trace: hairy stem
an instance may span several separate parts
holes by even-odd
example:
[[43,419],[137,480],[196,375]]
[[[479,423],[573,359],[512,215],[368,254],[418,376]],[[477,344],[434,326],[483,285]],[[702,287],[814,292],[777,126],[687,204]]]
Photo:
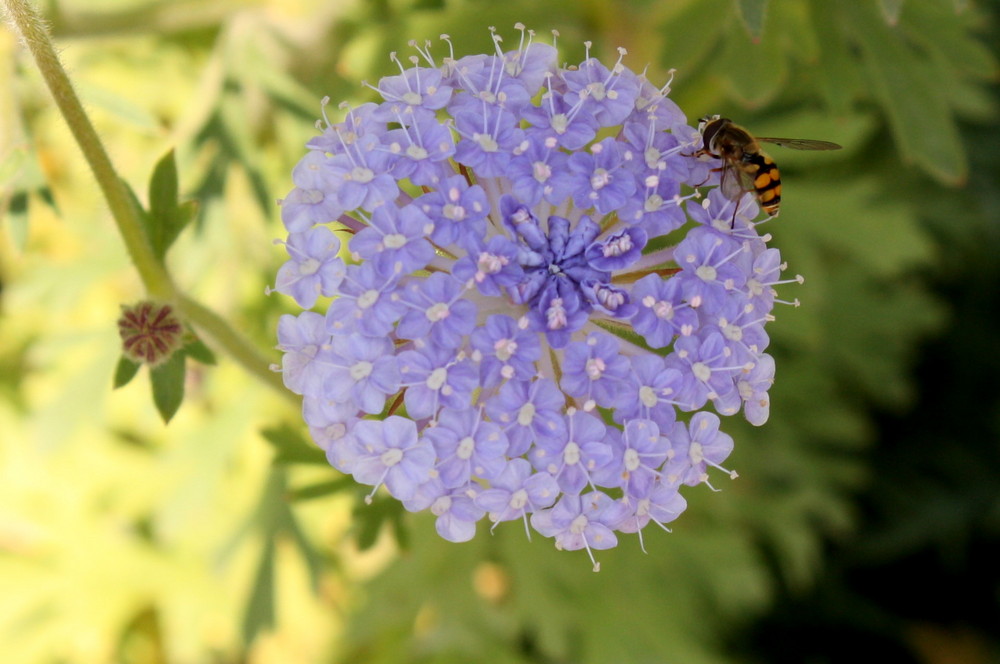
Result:
[[138,210],[134,209],[127,192],[60,62],[41,18],[27,0],[3,0],[9,17],[32,55],[62,115],[84,155],[100,187],[128,251],[150,295],[162,299],[171,299],[174,289],[169,275],[155,256],[142,228]]

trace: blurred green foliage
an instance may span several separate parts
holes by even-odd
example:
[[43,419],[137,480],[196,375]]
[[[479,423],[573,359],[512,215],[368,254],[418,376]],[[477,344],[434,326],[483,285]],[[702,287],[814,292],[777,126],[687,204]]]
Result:
[[[110,393],[116,358],[114,322],[119,305],[142,295],[89,178],[27,57],[9,34],[0,34],[0,203],[0,477],[0,637],[8,662],[683,662],[774,661],[767,639],[735,638],[773,605],[823,586],[824,553],[864,533],[880,546],[854,554],[892,560],[918,548],[958,514],[973,531],[973,514],[996,509],[996,466],[985,465],[966,495],[940,503],[968,478],[958,470],[940,492],[920,490],[924,469],[895,485],[883,483],[903,462],[874,466],[869,457],[893,440],[884,419],[935,406],[922,395],[946,389],[952,409],[983,397],[974,364],[942,386],[912,372],[924,342],[960,314],[967,331],[981,329],[988,293],[960,308],[963,279],[986,279],[963,268],[969,255],[985,261],[997,244],[997,125],[996,4],[934,0],[641,0],[630,3],[454,0],[60,1],[44,5],[62,53],[121,171],[153,217],[179,201],[197,201],[190,226],[165,228],[161,247],[177,281],[268,348],[284,303],[261,295],[282,259],[268,241],[281,233],[274,201],[291,188],[290,171],[311,134],[322,96],[358,103],[374,94],[359,84],[394,71],[388,52],[406,53],[408,42],[450,34],[459,55],[489,50],[489,25],[514,40],[519,20],[546,38],[555,28],[565,62],[582,59],[585,39],[604,61],[626,46],[628,66],[663,82],[675,68],[672,96],[692,118],[722,112],[757,133],[835,140],[847,148],[836,154],[774,152],[786,184],[782,215],[770,228],[792,272],[806,275],[806,285],[782,291],[803,306],[779,310],[771,344],[778,368],[770,422],[760,429],[727,423],[738,445],[730,463],[742,476],[714,495],[702,486],[672,534],[649,535],[644,554],[632,538],[604,556],[598,576],[580,555],[556,551],[542,537],[528,543],[514,525],[460,546],[437,539],[430,520],[405,514],[392,500],[363,505],[357,488],[331,470],[308,442],[298,414],[224,361],[210,369],[189,363],[183,385],[188,401],[165,430],[139,382]],[[857,529],[856,493],[879,486],[880,533]],[[980,349],[996,342],[990,328],[964,344]],[[978,447],[960,461],[975,466]]]

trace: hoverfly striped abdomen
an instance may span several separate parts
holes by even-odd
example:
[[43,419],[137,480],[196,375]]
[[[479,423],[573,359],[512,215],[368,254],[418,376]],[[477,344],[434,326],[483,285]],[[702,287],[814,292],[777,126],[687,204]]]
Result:
[[751,177],[755,195],[762,209],[770,216],[776,215],[779,209],[781,200],[781,182],[780,173],[774,161],[765,152],[759,151],[755,153],[744,152],[743,160],[744,164],[743,170]]

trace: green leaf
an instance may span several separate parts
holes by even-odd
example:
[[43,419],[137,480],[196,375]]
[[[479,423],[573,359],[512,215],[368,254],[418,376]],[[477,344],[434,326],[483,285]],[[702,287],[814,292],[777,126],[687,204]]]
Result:
[[215,365],[217,361],[215,355],[197,336],[193,336],[192,340],[184,346],[183,350],[187,356],[203,364],[210,365]]
[[248,61],[245,66],[244,80],[252,81],[254,86],[259,85],[277,102],[283,105],[302,118],[315,119],[318,107],[315,94],[310,90],[296,81],[285,68],[277,64],[274,58],[269,54],[254,52],[248,56]]
[[994,80],[997,70],[997,58],[984,40],[969,37],[979,29],[977,23],[935,3],[918,3],[909,6],[902,28],[908,38],[919,49],[929,54],[931,59],[941,61],[941,70],[935,74],[928,74],[952,104],[961,103],[965,90],[955,90],[963,83],[980,84]]
[[275,542],[273,537],[267,537],[255,578],[254,583],[244,616],[242,627],[242,634],[243,642],[247,647],[252,643],[256,635],[262,631],[273,628],[275,621],[275,593],[274,589],[275,575]]
[[262,210],[266,213],[271,211],[274,204],[272,195],[262,170],[253,128],[247,123],[246,96],[238,91],[230,91],[223,95],[219,107],[219,115],[226,142],[225,148],[231,151],[232,158],[244,168],[256,200]]
[[938,82],[927,73],[931,69],[925,59],[909,46],[900,33],[889,28],[877,16],[874,9],[853,3],[848,5],[852,10],[855,29],[854,33],[862,49],[864,70],[870,81],[869,85],[887,115],[894,136],[902,155],[939,180],[952,185],[962,182],[967,174],[967,165],[963,147],[954,121],[945,99],[938,91]]
[[117,389],[129,383],[139,371],[141,364],[122,356],[117,364],[113,381],[113,389]]
[[261,431],[261,435],[270,443],[279,449],[299,447],[308,445],[298,429],[288,424],[282,424],[278,426],[265,428]]
[[153,244],[155,235],[155,230],[152,224],[150,215],[144,207],[129,182],[123,178],[119,179],[124,188],[130,203],[135,213],[139,219],[148,240]]
[[185,367],[185,353],[179,352],[174,354],[162,364],[153,368],[150,372],[154,403],[165,423],[169,422],[181,405],[184,395]]
[[320,587],[323,574],[323,560],[302,529],[290,509],[286,509],[288,519],[284,526],[285,531],[291,534],[294,544],[306,563],[309,573],[311,590],[318,595],[320,591]]
[[307,500],[324,497],[350,489],[357,488],[356,482],[350,476],[345,476],[337,479],[317,483],[294,489],[289,492],[289,500],[294,502]]
[[608,332],[616,336],[625,342],[649,352],[663,355],[667,355],[670,349],[669,347],[658,349],[650,347],[643,336],[634,331],[632,327],[609,320],[595,319],[594,324]]
[[887,23],[890,25],[895,25],[898,23],[900,14],[904,0],[879,0],[880,7]]
[[[16,191],[10,197],[5,215],[13,245],[23,252],[27,245],[29,219],[28,215],[29,197],[27,191]],[[4,212],[0,207],[0,213]]]
[[700,62],[717,48],[728,21],[724,20],[731,12],[730,0],[704,0],[703,2],[685,3],[660,27],[663,35],[659,61],[664,68],[677,68],[679,79],[674,86],[682,90],[681,81],[685,81],[685,85],[695,83],[700,79],[692,78]]
[[[16,181],[17,182],[27,184],[24,180],[24,176],[31,161],[29,158],[29,153],[26,147],[20,146],[9,147],[0,158],[0,184],[7,185]],[[30,184],[39,184],[36,179],[32,177],[33,182]]]
[[287,424],[276,427],[271,427],[261,431],[261,435],[275,448],[277,453],[273,461],[276,464],[286,464],[295,463],[328,465],[325,453],[313,444],[306,440],[297,429]]
[[272,212],[273,198],[263,174],[260,170],[251,133],[246,128],[245,98],[227,93],[221,99],[217,108],[196,137],[196,145],[210,157],[194,189],[194,198],[207,202],[222,197],[232,167],[237,164],[245,170],[257,203],[266,214]]
[[155,217],[171,212],[176,208],[178,193],[178,177],[174,150],[170,149],[157,163],[151,178],[149,190],[150,212]]
[[32,194],[36,195],[55,212],[59,211],[38,161],[37,155],[29,153],[26,147],[9,140],[8,145],[12,142],[16,143],[0,156],[0,219],[6,222],[14,246],[22,251],[26,248],[29,231],[29,210]]
[[50,188],[47,186],[43,186],[38,188],[36,192],[49,207],[59,213],[59,208]]
[[819,89],[828,107],[838,116],[845,116],[852,110],[855,98],[861,94],[862,82],[856,57],[852,53],[852,46],[847,36],[851,30],[849,20],[845,17],[842,5],[824,0],[812,0],[810,8],[812,31],[818,42],[820,54],[818,65],[813,69],[817,77]]
[[181,230],[197,217],[199,209],[199,202],[196,200],[189,200],[178,203],[177,211],[178,217],[177,221]]
[[321,449],[314,446],[298,448],[293,450],[287,449],[280,450],[272,461],[277,464],[302,464],[321,465],[325,466],[329,464],[325,454]]
[[31,362],[29,358],[34,347],[34,341],[27,339],[16,341],[12,338],[4,339],[5,343],[0,344],[0,399],[6,400],[21,413],[28,411],[24,387],[28,376],[31,372]]
[[155,166],[149,185],[149,199],[150,203],[149,216],[149,234],[156,256],[162,260],[170,247],[193,216],[190,204],[182,208],[178,203],[178,176],[174,151],[170,150]]
[[[249,646],[259,632],[274,627],[276,614],[275,591],[275,547],[280,537],[289,536],[306,564],[309,574],[310,584],[314,592],[319,592],[323,569],[323,561],[300,526],[288,499],[286,470],[272,467],[271,471],[250,522],[261,529],[264,540],[264,549],[244,616],[242,633],[245,645]],[[287,437],[278,427],[272,437],[278,438]]]
[[[852,181],[843,179],[825,182],[813,177],[806,181],[803,176],[792,179],[787,189],[787,196],[783,195],[781,227],[773,230],[778,243],[782,243],[782,254],[793,251],[799,242],[812,242],[826,252],[861,268],[864,273],[887,280],[916,266],[930,262],[934,255],[933,245],[905,204],[885,195],[886,182],[877,179],[857,177]],[[815,286],[807,273],[807,286]]]
[[125,122],[140,130],[155,132],[161,130],[162,126],[155,115],[142,104],[135,103],[126,96],[119,93],[114,89],[88,83],[86,79],[76,81],[77,90],[86,107],[99,108],[111,115],[113,120],[118,123]]
[[391,525],[396,535],[397,544],[404,548],[409,536],[402,523],[403,511],[402,504],[394,499],[382,496],[375,498],[371,504],[360,503],[353,511],[353,521],[356,525],[357,531],[357,544],[359,549],[363,551],[368,549],[375,545],[378,536],[382,529],[383,525]]
[[786,79],[788,63],[780,40],[772,38],[753,41],[744,30],[730,30],[720,54],[718,67],[726,73],[729,90],[744,106],[757,107],[765,105],[781,91]]
[[746,29],[750,36],[755,42],[759,40],[763,32],[764,23],[768,0],[738,0],[738,6],[741,18]]

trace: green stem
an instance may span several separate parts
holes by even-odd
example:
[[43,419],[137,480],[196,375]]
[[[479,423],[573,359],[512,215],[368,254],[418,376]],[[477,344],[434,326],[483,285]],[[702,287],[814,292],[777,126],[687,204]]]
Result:
[[177,307],[183,318],[211,337],[226,350],[230,357],[242,366],[247,371],[273,388],[296,404],[300,403],[298,397],[284,387],[280,374],[271,370],[267,358],[261,354],[255,345],[237,332],[217,314],[199,303],[180,294],[175,301]]
[[298,400],[283,385],[280,376],[269,369],[268,361],[249,340],[242,336],[215,313],[180,293],[162,262],[158,260],[144,230],[140,217],[141,211],[135,208],[123,182],[114,167],[59,60],[42,19],[27,0],[0,0],[35,61],[59,109],[84,155],[103,193],[119,232],[150,296],[163,301],[174,303],[185,319],[209,336],[230,356],[250,373],[292,400]]

